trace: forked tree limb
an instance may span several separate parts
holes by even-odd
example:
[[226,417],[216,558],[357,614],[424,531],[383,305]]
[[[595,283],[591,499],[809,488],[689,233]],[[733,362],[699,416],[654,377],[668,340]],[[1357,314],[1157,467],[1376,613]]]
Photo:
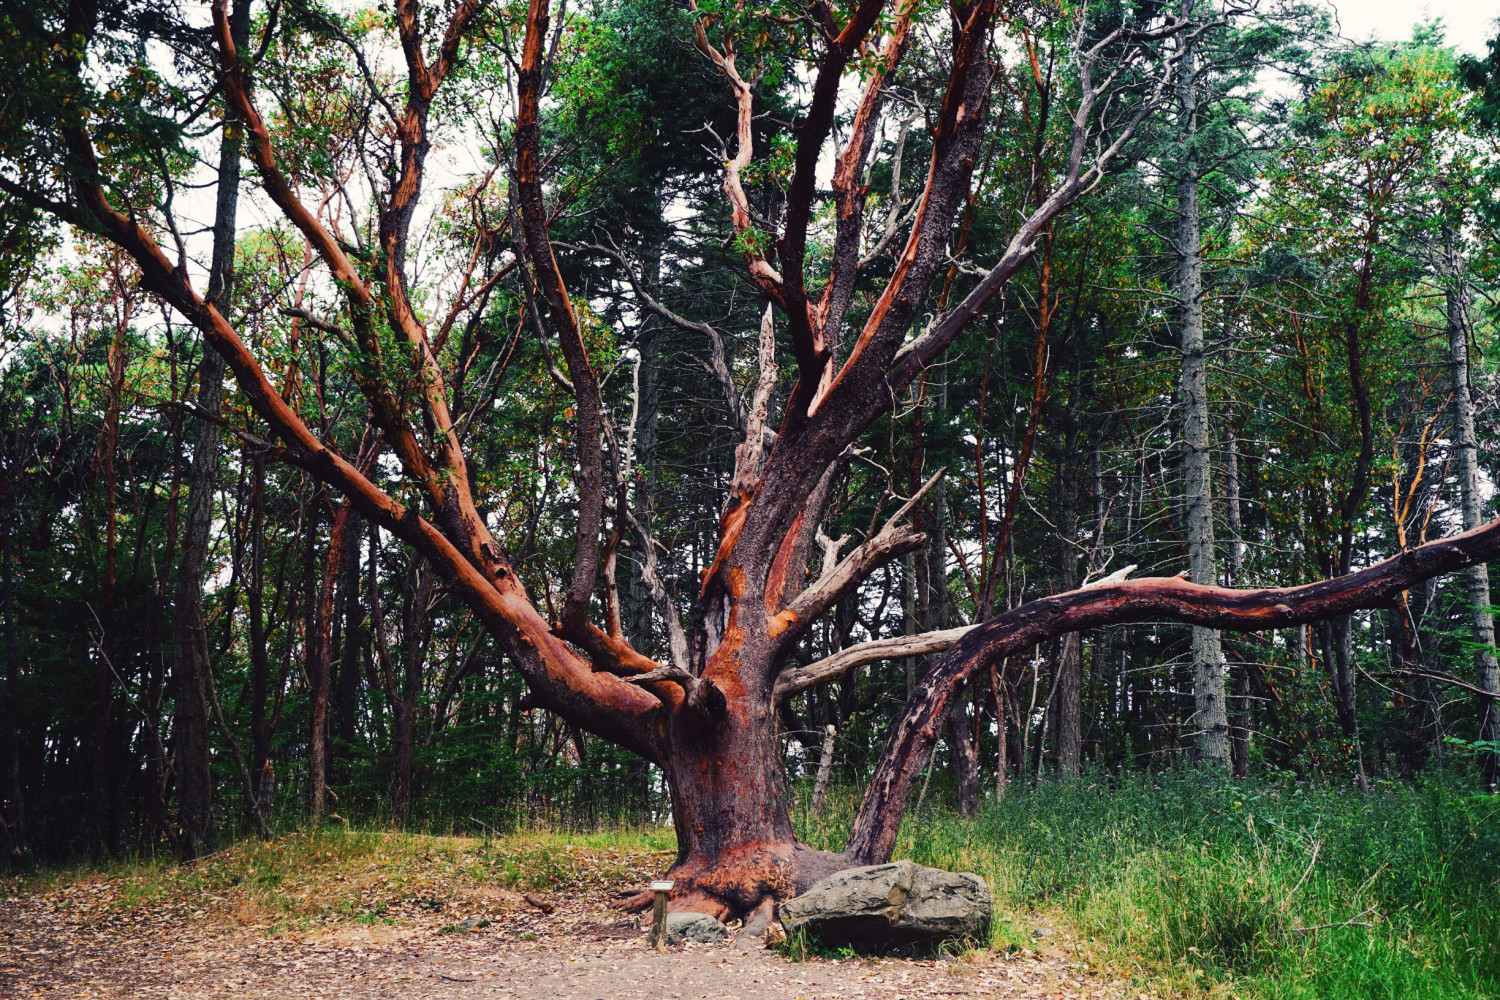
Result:
[[1196,584],[1179,578],[1147,578],[1076,590],[1031,601],[977,626],[933,665],[916,688],[891,732],[860,808],[845,851],[854,864],[881,863],[889,858],[913,783],[924,767],[954,695],[975,673],[1004,658],[1061,635],[1112,624],[1158,620],[1169,620],[1228,631],[1255,631],[1318,622],[1357,610],[1394,606],[1403,591],[1427,579],[1500,557],[1500,518],[1470,531],[1424,544],[1360,571],[1297,587],[1241,590]]
[[928,175],[905,247],[896,262],[893,276],[872,308],[844,364],[831,381],[820,389],[807,410],[810,420],[834,398],[840,383],[849,384],[851,394],[858,395],[874,381],[884,381],[885,371],[898,345],[902,342],[938,268],[944,263],[952,220],[968,188],[984,124],[988,118],[991,72],[988,45],[997,7],[995,0],[978,0],[966,10],[966,20],[956,26],[949,81],[933,134],[933,153]]
[[[861,265],[861,247],[864,231],[864,208],[869,187],[864,183],[868,157],[886,101],[886,84],[906,50],[916,0],[899,0],[899,7],[873,70],[865,81],[863,94],[851,123],[849,140],[836,159],[832,185],[835,200],[836,222],[828,276],[814,310],[814,321],[831,354],[836,354],[838,333],[853,293]],[[900,155],[899,145],[906,135],[904,125],[893,165],[892,200],[899,214]]]
[[927,535],[903,522],[924,496],[947,473],[944,467],[936,471],[873,535],[830,568],[824,568],[817,579],[793,599],[773,622],[772,631],[785,649],[829,608],[891,559],[916,549],[926,542]]
[[430,65],[422,52],[420,0],[397,0],[396,22],[408,71],[409,84],[402,116],[394,122],[400,164],[378,213],[379,263],[384,271],[385,313],[394,329],[408,342],[419,373],[419,395],[430,430],[437,464],[453,496],[452,507],[465,522],[483,523],[473,501],[467,463],[450,410],[446,376],[429,339],[427,329],[412,306],[407,289],[406,259],[410,228],[425,178],[425,162],[431,146],[427,123],[433,99],[456,58],[465,30],[478,10],[473,0],[459,0],[446,26],[436,59]]
[[[783,234],[776,243],[782,271],[789,336],[798,366],[798,385],[788,403],[789,412],[803,409],[827,380],[827,370],[833,361],[827,332],[808,300],[804,274],[808,228],[813,215],[816,190],[815,176],[832,125],[847,64],[875,27],[887,0],[859,0],[842,30],[828,38],[812,84],[809,104],[798,128],[792,173],[786,193]],[[862,104],[851,140],[861,161],[869,140],[860,134],[867,130],[869,110]],[[858,235],[845,233],[845,242]],[[831,35],[832,24],[824,32]]]
[[[401,403],[381,377],[383,359],[373,317],[376,307],[375,296],[342,244],[301,200],[279,164],[270,130],[255,104],[251,92],[252,81],[234,45],[223,0],[216,0],[212,9],[225,94],[246,130],[247,153],[261,179],[261,187],[283,215],[300,231],[330,271],[348,306],[353,332],[372,374],[358,379],[361,390],[368,398],[378,423],[407,474],[422,483],[436,508],[446,507],[449,499],[443,484],[408,423]],[[70,140],[79,163],[90,162],[79,155],[77,136]]]
[[[995,9],[995,0],[978,0],[964,10],[965,21],[955,27],[947,89],[932,140],[931,160],[905,244],[850,353],[829,382],[821,382],[807,405],[789,405],[784,412],[776,446],[768,459],[754,502],[755,514],[744,526],[742,543],[747,578],[770,568],[758,562],[778,549],[802,513],[806,499],[825,470],[876,418],[889,411],[905,388],[887,381],[887,364],[907,335],[937,269],[946,263],[951,223],[958,206],[968,192],[970,177],[988,115],[991,80],[988,45]],[[726,562],[735,540],[726,538],[715,561]],[[795,393],[800,395],[810,387],[801,383]]]
[[[904,387],[942,352],[975,315],[1005,285],[1033,251],[1034,242],[1047,224],[1100,180],[1111,162],[1124,150],[1147,117],[1169,97],[1176,72],[1176,56],[1169,59],[1134,112],[1106,143],[1089,122],[1120,69],[1110,72],[1102,82],[1093,79],[1098,61],[1120,43],[1135,46],[1130,59],[1141,52],[1139,45],[1188,30],[1187,22],[1171,17],[1164,28],[1148,33],[1121,28],[1080,53],[1080,96],[1071,117],[1073,125],[1064,180],[1017,230],[1001,257],[958,305],[934,322],[922,335],[899,351],[891,365],[892,383]],[[1096,141],[1102,142],[1090,158],[1089,146]]]
[[786,300],[781,274],[769,263],[756,230],[749,196],[744,186],[743,173],[753,159],[754,121],[754,90],[750,82],[744,79],[738,68],[733,36],[726,33],[719,47],[709,41],[705,24],[707,19],[693,1],[688,2],[694,16],[695,46],[722,71],[733,89],[736,108],[735,153],[724,160],[724,176],[722,188],[729,204],[731,218],[750,277],[771,298],[784,305]]

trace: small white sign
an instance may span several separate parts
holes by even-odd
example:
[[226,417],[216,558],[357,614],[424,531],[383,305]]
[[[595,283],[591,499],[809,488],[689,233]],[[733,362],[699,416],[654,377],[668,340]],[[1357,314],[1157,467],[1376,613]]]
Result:
[[655,892],[669,892],[672,890],[674,883],[672,880],[663,880],[661,881],[654,881],[650,883],[651,890]]

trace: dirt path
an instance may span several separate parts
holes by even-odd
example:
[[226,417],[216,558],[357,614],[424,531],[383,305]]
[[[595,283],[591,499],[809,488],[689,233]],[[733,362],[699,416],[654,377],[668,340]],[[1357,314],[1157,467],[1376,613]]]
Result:
[[[636,923],[607,905],[612,893],[602,886],[530,898],[552,909],[546,914],[519,892],[489,886],[477,893],[404,894],[349,916],[330,917],[308,929],[284,930],[255,916],[232,889],[201,888],[143,900],[130,897],[128,882],[85,878],[45,892],[0,892],[0,998],[161,998],[165,1000],[410,1000],[441,998],[461,1000],[662,998],[666,1000],[826,1000],[869,997],[884,1000],[968,997],[1068,1000],[1136,1000],[1144,995],[1114,978],[1091,975],[1059,935],[1040,941],[1041,950],[1007,957],[986,953],[933,960],[865,959],[789,961],[772,952],[695,944],[661,955],[649,949]],[[380,893],[361,887],[357,898],[368,900]]]

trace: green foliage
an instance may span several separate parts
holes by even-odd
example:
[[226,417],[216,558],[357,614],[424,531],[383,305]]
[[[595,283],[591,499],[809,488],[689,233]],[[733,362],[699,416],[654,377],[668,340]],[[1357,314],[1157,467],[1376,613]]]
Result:
[[[1280,1000],[1382,998],[1410,1000],[1454,1000],[1495,996],[1500,977],[1500,797],[1472,794],[1458,781],[1439,776],[1415,786],[1383,782],[1366,795],[1350,787],[1279,778],[1218,784],[1187,771],[1143,776],[1091,772],[1076,781],[1013,787],[970,822],[941,810],[907,820],[895,856],[987,877],[999,904],[995,947],[1013,939],[1015,918],[1059,911],[1094,948],[1101,965],[1142,969],[1143,982],[1200,995]],[[801,832],[814,842],[837,843],[851,797],[833,798],[827,819],[805,823]]]

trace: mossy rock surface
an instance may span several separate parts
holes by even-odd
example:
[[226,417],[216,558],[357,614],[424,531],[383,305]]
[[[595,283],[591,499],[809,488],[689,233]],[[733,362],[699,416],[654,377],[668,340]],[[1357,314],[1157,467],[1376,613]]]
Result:
[[985,940],[993,914],[993,898],[987,882],[978,875],[924,867],[907,860],[851,869],[827,877],[781,907],[780,918],[788,933],[801,931],[826,944],[879,948],[934,944],[951,939]]

